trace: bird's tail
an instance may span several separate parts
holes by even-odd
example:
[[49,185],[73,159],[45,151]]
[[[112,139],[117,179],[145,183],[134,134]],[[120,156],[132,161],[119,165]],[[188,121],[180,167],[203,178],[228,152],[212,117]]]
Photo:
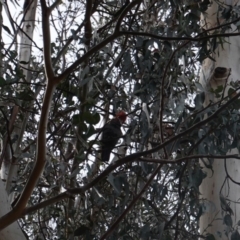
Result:
[[109,149],[102,149],[101,160],[101,161],[106,162],[108,162],[110,157],[111,150]]

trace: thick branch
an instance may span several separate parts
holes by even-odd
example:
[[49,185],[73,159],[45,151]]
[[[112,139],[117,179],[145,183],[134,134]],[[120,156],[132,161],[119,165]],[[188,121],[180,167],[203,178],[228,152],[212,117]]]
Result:
[[56,87],[53,70],[51,63],[50,38],[49,21],[48,22],[49,15],[49,11],[44,0],[41,0],[43,24],[42,25],[43,31],[44,53],[45,67],[46,75],[48,82],[43,103],[38,129],[37,145],[35,166],[34,167],[22,193],[15,207],[7,214],[0,218],[0,230],[4,228],[21,217],[23,212],[32,193],[34,188],[38,181],[44,168],[46,159],[46,132],[48,120],[49,112],[54,91]]
[[48,81],[52,81],[54,78],[54,73],[52,65],[51,54],[51,37],[49,21],[49,17],[51,12],[49,8],[46,5],[46,4],[45,0],[41,0],[42,14],[42,26],[43,38],[44,56],[45,71]]
[[116,33],[112,35],[105,39],[97,45],[92,48],[85,54],[76,61],[60,75],[57,77],[57,81],[58,83],[64,79],[73,71],[82,63],[87,59],[93,54],[101,49],[109,43],[111,42],[120,36],[122,35],[118,33]]
[[14,208],[8,213],[2,217],[0,219],[0,230],[4,228],[21,217],[24,210],[35,186],[44,168],[46,159],[46,133],[49,111],[53,94],[54,91],[56,86],[50,83],[47,87],[42,108],[40,120],[38,130],[38,137],[36,157],[36,162],[31,174],[19,200]]
[[[194,125],[190,128],[183,132],[171,138],[165,142],[150,150],[138,153],[133,154],[125,157],[117,161],[113,164],[109,166],[98,176],[89,183],[82,187],[78,188],[69,189],[64,193],[37,205],[35,207],[29,208],[24,211],[18,208],[20,200],[17,204],[16,208],[0,219],[0,229],[5,227],[12,222],[18,219],[19,217],[31,212],[39,207],[43,207],[46,204],[53,204],[53,203],[68,197],[75,194],[80,194],[93,187],[97,183],[103,179],[108,176],[108,174],[123,164],[136,160],[142,156],[145,156],[161,149],[177,139],[189,133],[195,129],[200,127],[214,119],[221,112],[225,109],[237,99],[240,97],[240,93],[239,93],[231,99],[214,113],[209,117],[202,121]],[[44,148],[45,153],[45,144],[44,147],[41,143],[45,143],[45,139],[41,139],[46,135],[40,134],[41,130],[47,130],[41,124],[39,127],[39,136],[41,140],[38,144],[38,149]],[[46,161],[39,161],[39,157],[42,157],[42,154],[38,152],[38,160],[35,166],[32,174],[29,180],[31,181],[31,177],[35,174],[36,170],[38,170],[38,167],[43,167],[42,163]],[[175,160],[175,163],[192,158],[197,158],[212,157],[210,156],[200,155],[195,156],[188,156],[182,159]],[[239,158],[239,155],[233,155],[231,156],[211,156],[215,158],[223,158],[230,157]],[[168,160],[161,161],[158,160],[159,163],[170,163],[166,161]],[[45,116],[46,118],[49,114],[42,114],[41,118]],[[147,159],[138,159],[144,161]],[[12,220],[10,222],[8,219],[8,217]],[[34,187],[32,183],[30,185]],[[17,211],[17,217],[15,216]],[[38,175],[40,173],[37,171]],[[4,222],[8,220],[7,223]],[[174,159],[172,162],[174,163]]]
[[84,188],[88,189],[92,187],[97,183],[103,179],[105,177],[117,167],[121,166],[121,165],[135,160],[143,156],[154,153],[155,152],[160,150],[172,142],[190,133],[194,130],[197,129],[211,121],[215,118],[224,110],[237,99],[240,97],[240,93],[239,93],[231,99],[210,116],[202,121],[196,124],[184,131],[175,136],[174,136],[166,141],[164,143],[160,144],[154,148],[145,151],[132,154],[121,159],[120,159],[113,164],[107,167],[104,172],[98,176],[91,182],[87,184],[82,188],[77,188],[69,190],[72,194],[76,194],[81,193]]
[[199,35],[196,37],[170,37],[160,36],[155,34],[143,32],[139,32],[123,31],[119,31],[119,34],[122,35],[140,36],[146,36],[144,37],[154,38],[159,40],[168,41],[182,41],[197,42],[213,38],[223,37],[238,36],[240,35],[240,32],[234,33],[222,33],[209,35],[201,37]]
[[[174,160],[150,159],[152,158],[140,158],[136,161],[145,162],[157,163],[166,164],[175,164],[180,163],[184,161],[189,160],[203,158],[224,159],[234,158],[236,159],[240,159],[239,155],[234,154],[232,155],[224,155],[226,156],[218,155],[197,155],[185,156],[185,157]],[[71,191],[74,189],[68,189],[68,190],[54,197],[44,201],[34,206],[26,208],[22,214],[21,218],[22,217],[33,212],[62,200],[67,198],[72,197],[76,194]],[[118,167],[123,164],[120,159],[117,164],[111,165],[113,166],[109,171],[109,168],[108,168],[98,176],[98,181],[102,180],[107,175]],[[91,182],[85,186],[78,188],[78,194],[83,193],[91,188],[96,182],[95,180],[93,185],[92,182]],[[135,161],[136,160],[132,159],[127,162],[127,163]]]
[[[74,70],[82,63],[87,59],[93,54],[117,38],[124,35],[139,36],[144,36],[161,40],[176,41],[189,41],[185,43],[184,44],[184,45],[190,42],[196,42],[204,40],[218,37],[222,37],[239,36],[240,34],[240,33],[227,33],[210,35],[202,37],[200,36],[204,33],[209,32],[215,29],[217,29],[223,26],[223,25],[221,25],[208,30],[207,30],[200,34],[196,37],[192,38],[193,37],[179,37],[181,38],[175,37],[167,37],[161,36],[154,34],[142,32],[121,31],[115,31],[112,35],[105,39],[97,45],[92,48],[85,54],[76,61],[60,75],[57,78],[57,82],[59,82],[63,79],[64,79]],[[133,3],[137,4],[139,2],[137,1]],[[128,8],[124,9],[127,11]],[[224,25],[229,25],[230,23]],[[236,20],[232,21],[235,22]]]
[[92,0],[87,0],[86,3],[85,20],[85,43],[88,48],[90,46],[90,42],[92,35],[91,17],[92,11]]

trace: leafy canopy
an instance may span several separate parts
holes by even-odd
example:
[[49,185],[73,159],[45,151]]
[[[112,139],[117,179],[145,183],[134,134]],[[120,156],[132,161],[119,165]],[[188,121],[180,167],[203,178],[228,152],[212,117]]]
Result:
[[[73,239],[74,235],[86,239],[128,239],[195,239],[198,235],[198,221],[203,211],[203,203],[199,198],[199,186],[206,175],[198,161],[203,158],[205,167],[212,169],[213,156],[225,155],[232,148],[239,148],[238,139],[239,125],[238,102],[221,96],[225,86],[212,90],[212,94],[220,98],[219,102],[203,107],[205,96],[198,77],[199,65],[225,41],[224,34],[228,28],[227,24],[238,19],[238,12],[221,5],[219,13],[224,20],[225,27],[216,27],[212,34],[223,34],[219,37],[210,37],[210,33],[200,28],[200,15],[205,12],[210,3],[208,0],[200,1],[104,1],[100,0],[88,1],[72,1],[61,2],[51,13],[50,23],[52,35],[51,50],[51,57],[55,75],[62,74],[67,68],[75,64],[55,90],[47,128],[47,162],[43,173],[29,201],[29,206],[35,206],[20,222],[22,227],[28,235],[35,236],[41,233],[45,239]],[[33,49],[28,68],[31,80],[27,83],[18,62],[18,54],[2,40],[1,48],[2,72],[0,79],[1,102],[8,103],[0,108],[2,124],[0,130],[3,137],[9,136],[8,126],[12,105],[18,105],[20,110],[15,126],[24,130],[19,152],[14,156],[19,167],[16,181],[12,187],[12,192],[21,193],[35,160],[38,121],[41,109],[46,81],[44,72],[43,53],[38,39],[33,39]],[[99,163],[100,134],[103,123],[112,117],[119,107],[128,113],[127,124],[123,125],[124,137],[120,142],[121,147],[116,148],[113,157],[120,159],[111,165]],[[3,32],[12,36],[11,30],[3,23]],[[224,220],[227,225],[231,225],[231,216],[226,214]],[[239,87],[234,85],[229,92],[229,97]],[[62,189],[69,189],[67,194],[61,197]],[[36,31],[40,31],[41,25],[36,21]],[[26,125],[17,126],[27,118]],[[11,145],[14,145],[14,136],[11,136]],[[213,235],[208,235],[206,239],[214,239]],[[43,208],[38,203],[47,202]],[[79,60],[83,59],[80,65],[74,63]],[[46,201],[55,198],[51,204]]]

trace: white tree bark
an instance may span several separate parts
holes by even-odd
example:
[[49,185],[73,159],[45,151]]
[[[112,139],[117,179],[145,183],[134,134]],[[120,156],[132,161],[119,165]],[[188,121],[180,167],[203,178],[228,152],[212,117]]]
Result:
[[[30,62],[31,50],[35,20],[36,8],[37,4],[37,0],[32,1],[28,1],[30,5],[26,7],[24,13],[24,19],[22,28],[25,33],[19,32],[21,37],[20,41],[19,52],[19,58],[20,66],[22,66],[22,70],[25,77],[28,82],[30,80],[28,75],[29,71],[27,70],[30,65],[29,62]],[[1,178],[5,180],[5,184],[1,179],[0,182],[0,191],[1,195],[0,202],[0,216],[2,216],[9,212],[11,208],[10,201],[9,202],[10,197],[8,196],[13,180],[17,178],[17,164],[12,162],[13,157],[8,143],[5,150],[5,156],[4,160],[2,164],[1,173]],[[16,221],[0,232],[0,240],[11,240],[15,239],[18,240],[22,240],[27,239]],[[20,146],[20,141],[18,141],[18,144],[15,144],[14,149],[15,154],[17,154]],[[25,127],[22,122],[20,129]],[[18,131],[19,140],[22,136]]]
[[[0,232],[0,239],[3,240],[14,240],[12,239],[21,240],[25,240],[26,238],[23,233],[17,222],[14,222],[6,228]],[[6,214],[6,213],[10,211],[10,204],[8,200],[8,196],[6,192],[4,184],[0,178],[0,191],[1,195],[0,200],[0,216],[2,216]]]
[[[22,30],[24,31],[19,31],[20,36],[19,53],[19,64],[22,68],[23,74],[25,76],[25,80],[28,82],[30,81],[30,77],[28,69],[30,65],[30,61],[32,46],[32,42],[35,24],[35,19],[37,3],[37,0],[32,1],[25,1],[26,3],[29,2],[25,7],[23,14],[24,20],[23,18]],[[11,187],[11,183],[15,180],[17,176],[18,164],[12,162],[13,156],[8,145],[6,148],[6,160],[2,162],[1,175],[2,179],[6,179],[6,189],[9,194]],[[14,145],[14,157],[18,158],[19,150],[23,133],[22,129],[25,129],[26,121],[27,123],[28,113],[25,117],[25,121],[19,122],[17,128],[15,122],[14,124],[16,128],[13,131],[13,136],[16,135],[18,136],[18,141]],[[21,91],[21,89],[18,90]]]
[[[226,233],[229,229],[223,221],[223,212],[220,201],[220,190],[223,197],[230,200],[230,207],[234,213],[232,216],[233,226],[237,231],[238,226],[237,224],[240,219],[240,186],[230,181],[224,183],[226,176],[224,165],[224,159],[215,159],[213,165],[214,174],[210,170],[204,169],[208,175],[204,180],[200,188],[200,199],[208,199],[205,201],[205,213],[200,220],[200,230],[202,234],[207,232],[214,235],[215,239],[230,239],[230,236],[226,237]],[[225,82],[227,79],[227,83],[224,95],[227,96],[228,90],[229,88],[228,83],[232,81],[238,81],[240,78],[240,36],[230,37],[226,39],[228,43],[224,43],[224,45],[218,47],[214,56],[215,62],[207,58],[202,65],[202,72],[200,78],[201,83],[205,86],[206,92],[206,100],[217,100],[208,90],[210,87],[215,88],[220,85],[225,86]],[[203,24],[206,29],[216,26],[220,23],[221,25],[221,19],[217,19],[218,6],[215,1],[209,8],[207,14],[204,18]],[[227,169],[230,176],[236,181],[240,183],[240,162],[236,159],[227,159]],[[214,75],[216,68],[225,68],[226,72],[221,76]],[[238,1],[225,0],[225,4],[235,5]],[[228,154],[238,154],[238,150],[236,149]],[[236,28],[233,24],[231,31],[233,33]],[[223,189],[222,189],[223,183],[224,185]],[[229,71],[231,75],[229,76]]]

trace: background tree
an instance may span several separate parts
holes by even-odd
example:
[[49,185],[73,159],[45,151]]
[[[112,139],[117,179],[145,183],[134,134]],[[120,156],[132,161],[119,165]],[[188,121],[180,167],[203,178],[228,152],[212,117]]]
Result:
[[[14,196],[13,209],[0,217],[0,229],[3,229],[18,219],[21,227],[30,238],[57,239],[73,239],[74,235],[81,239],[190,239],[203,238],[214,239],[213,232],[208,229],[199,233],[199,220],[203,213],[208,211],[205,196],[200,195],[199,187],[206,176],[206,168],[217,174],[212,164],[214,159],[240,158],[237,154],[226,155],[232,149],[237,149],[239,126],[237,82],[220,85],[216,88],[205,88],[199,82],[199,65],[207,58],[214,61],[216,51],[226,46],[230,47],[228,36],[238,36],[238,6],[218,2],[217,14],[222,18],[211,28],[204,28],[200,24],[200,16],[206,12],[211,3],[207,1],[93,1],[74,1],[64,2],[39,0],[37,7],[36,33],[27,45],[32,47],[30,60],[22,60],[13,47],[8,48],[6,37],[1,38],[1,93],[2,102],[11,104],[1,109],[2,129],[2,168],[5,164],[18,166],[13,178],[9,178],[9,200]],[[123,127],[124,136],[114,150],[109,163],[100,162],[101,128],[109,119],[113,118],[119,108],[128,113],[128,118]],[[236,236],[236,222],[228,212],[236,211],[228,203],[224,192],[221,200],[223,204],[223,222],[228,228],[228,235]],[[9,35],[13,43],[17,43],[18,38],[14,37],[23,26],[8,12],[9,25],[3,23],[2,28],[4,36]],[[211,101],[205,106],[205,89],[210,89],[214,98],[221,97],[215,102]],[[16,108],[18,109],[14,123],[14,129],[11,133],[8,127]],[[31,10],[25,1],[23,15]],[[229,67],[231,66],[213,66],[222,73],[218,67]],[[10,156],[3,147],[8,146]],[[229,28],[234,25],[234,32]],[[37,32],[42,37],[40,42]],[[217,207],[219,202],[213,202]],[[225,93],[226,85],[229,90]]]
[[[239,159],[235,158],[215,159],[211,164],[211,168],[203,170],[209,175],[204,179],[200,189],[201,195],[203,202],[203,212],[205,213],[201,218],[200,224],[201,232],[209,232],[209,239],[212,235],[217,239],[229,239],[229,235],[233,239],[240,239],[238,228],[240,216],[239,207],[239,199],[240,195],[239,182],[240,180],[238,172],[239,166]],[[239,59],[237,54],[240,40],[239,36],[233,37],[229,37],[219,45],[220,41],[216,40],[217,46],[215,50],[212,54],[214,61],[209,58],[205,59],[202,65],[202,72],[200,80],[205,87],[206,93],[205,106],[211,102],[221,102],[225,96],[231,97],[235,96],[239,88],[239,66],[238,68]],[[226,2],[228,5],[224,2],[220,3],[214,2],[208,9],[202,20],[203,25],[205,29],[213,29],[220,24],[224,24],[226,18],[229,18],[229,14],[233,16],[235,11],[239,6],[232,2]],[[239,154],[238,133],[227,124],[226,131],[229,135],[224,142],[219,142],[219,146],[223,155],[228,154]],[[234,103],[235,109],[226,109],[231,112],[229,120],[234,118],[235,114],[238,114],[238,103]],[[233,33],[237,31],[237,27],[234,23],[227,27],[226,32]],[[230,120],[230,124],[239,124],[233,120]],[[218,33],[214,29],[212,34]],[[233,12],[229,11],[233,7]],[[222,94],[213,94],[218,92]],[[209,48],[213,47],[209,44]],[[205,161],[209,162],[206,158]]]

